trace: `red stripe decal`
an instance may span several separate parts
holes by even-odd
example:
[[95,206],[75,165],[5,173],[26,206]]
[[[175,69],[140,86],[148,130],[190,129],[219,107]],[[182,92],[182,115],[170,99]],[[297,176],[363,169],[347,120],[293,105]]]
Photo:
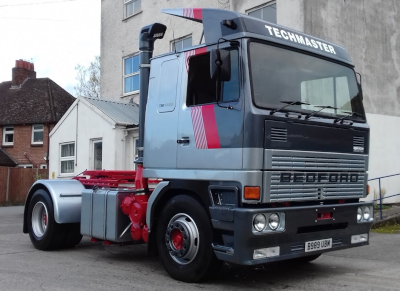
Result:
[[206,105],[201,107],[202,109],[202,113],[204,126],[205,134],[207,141],[207,146],[209,149],[213,149],[220,148],[220,143],[218,133],[214,109],[214,105]]
[[196,147],[198,149],[207,149],[207,143],[202,113],[201,107],[191,107],[191,115],[194,134]]
[[207,53],[207,49],[206,47],[202,47],[202,48],[195,49],[195,55],[200,55],[206,53]]
[[202,20],[202,9],[200,8],[194,8],[193,11],[193,15],[195,19]]

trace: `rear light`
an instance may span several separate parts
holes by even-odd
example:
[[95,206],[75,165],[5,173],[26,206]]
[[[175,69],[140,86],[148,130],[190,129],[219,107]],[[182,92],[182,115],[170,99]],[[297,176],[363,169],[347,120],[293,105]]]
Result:
[[260,187],[253,187],[245,186],[244,189],[244,199],[249,200],[260,200]]
[[371,186],[367,185],[367,195],[369,195],[370,191],[370,187]]

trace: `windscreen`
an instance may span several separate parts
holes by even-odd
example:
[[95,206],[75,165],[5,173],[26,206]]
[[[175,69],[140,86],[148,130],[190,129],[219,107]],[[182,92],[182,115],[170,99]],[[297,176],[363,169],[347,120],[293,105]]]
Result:
[[286,104],[281,101],[290,102],[294,102],[299,101],[310,104],[293,105],[286,108],[287,111],[292,111],[308,113],[322,109],[317,106],[330,106],[335,108],[325,108],[318,115],[344,116],[353,112],[357,113],[351,118],[364,119],[364,114],[361,101],[361,95],[358,88],[354,71],[350,68],[339,64],[305,54],[278,47],[256,42],[250,42],[249,47],[250,69],[252,85],[253,99],[256,106],[268,109],[273,109],[281,107]]

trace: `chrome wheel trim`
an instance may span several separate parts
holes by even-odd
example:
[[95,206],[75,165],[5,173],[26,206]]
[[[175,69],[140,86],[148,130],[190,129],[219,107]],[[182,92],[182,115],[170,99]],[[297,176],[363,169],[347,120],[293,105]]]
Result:
[[47,208],[45,204],[44,203],[39,201],[35,205],[32,212],[32,229],[36,237],[40,238],[43,237],[46,231],[48,224],[48,220],[49,218]]
[[[169,253],[173,260],[179,264],[184,265],[188,264],[194,260],[198,252],[200,243],[200,238],[198,229],[196,224],[192,218],[189,215],[182,213],[177,214],[170,220],[166,230],[165,237],[165,242]],[[184,237],[182,249],[177,249],[174,244],[172,238],[173,230],[179,229]]]

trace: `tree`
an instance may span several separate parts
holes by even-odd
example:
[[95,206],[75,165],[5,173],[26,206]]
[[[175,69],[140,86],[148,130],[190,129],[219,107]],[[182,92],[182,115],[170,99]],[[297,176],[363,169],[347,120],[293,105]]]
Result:
[[83,66],[79,64],[74,68],[77,72],[76,81],[77,79],[77,84],[74,88],[77,96],[79,97],[83,97],[100,98],[100,56],[96,56],[94,61],[92,61],[88,67]]

